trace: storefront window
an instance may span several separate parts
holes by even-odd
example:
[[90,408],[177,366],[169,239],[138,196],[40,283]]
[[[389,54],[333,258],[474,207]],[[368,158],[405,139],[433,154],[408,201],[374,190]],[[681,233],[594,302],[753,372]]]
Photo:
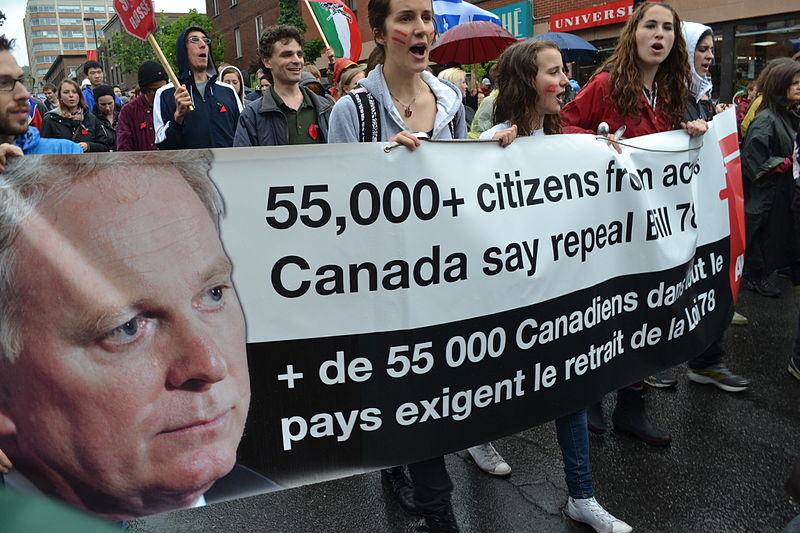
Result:
[[736,36],[735,91],[744,88],[750,80],[755,80],[768,61],[782,57],[791,57],[800,51],[800,18],[789,18],[756,24],[741,24],[736,26]]

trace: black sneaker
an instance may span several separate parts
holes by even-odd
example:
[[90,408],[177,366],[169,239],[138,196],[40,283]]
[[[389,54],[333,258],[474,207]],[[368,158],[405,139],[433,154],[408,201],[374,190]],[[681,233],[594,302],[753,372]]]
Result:
[[800,357],[795,356],[791,357],[789,362],[788,369],[789,374],[796,378],[796,379],[800,380]]
[[761,278],[763,279],[755,280],[749,279],[745,281],[745,288],[755,292],[763,296],[768,297],[776,298],[780,296],[782,291],[769,280],[769,278]]
[[730,392],[739,392],[747,390],[751,384],[746,378],[734,374],[728,369],[724,363],[718,363],[709,367],[701,369],[689,369],[687,375],[691,381],[702,384],[712,384],[723,390]]
[[648,385],[655,388],[669,388],[674,387],[678,384],[678,380],[665,371],[664,371],[651,375],[645,378],[644,382]]

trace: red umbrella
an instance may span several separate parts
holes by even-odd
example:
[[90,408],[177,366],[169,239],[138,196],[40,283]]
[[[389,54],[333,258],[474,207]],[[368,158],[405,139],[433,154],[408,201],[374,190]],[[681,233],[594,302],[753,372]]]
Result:
[[518,40],[500,25],[487,21],[474,21],[456,25],[442,34],[430,53],[430,59],[439,64],[454,62],[465,64],[479,63],[495,59],[509,46]]

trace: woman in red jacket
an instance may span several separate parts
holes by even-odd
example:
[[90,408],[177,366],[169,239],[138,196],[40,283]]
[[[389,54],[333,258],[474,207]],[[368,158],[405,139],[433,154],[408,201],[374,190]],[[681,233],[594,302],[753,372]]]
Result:
[[[685,41],[682,35],[680,19],[672,6],[657,2],[649,2],[638,5],[622,30],[618,44],[614,52],[601,66],[590,81],[562,111],[561,118],[564,133],[596,133],[601,122],[608,124],[609,139],[614,140],[614,133],[624,126],[626,138],[683,128],[691,135],[700,135],[707,131],[707,123],[701,119],[689,122],[681,122],[688,99],[688,87],[691,80]],[[616,430],[629,433],[650,444],[667,445],[672,439],[671,435],[653,425],[645,412],[643,383],[639,382],[618,391],[618,401],[612,419]],[[596,433],[606,432],[600,404],[587,407],[589,429]]]
[[680,30],[680,19],[672,7],[659,1],[640,4],[625,25],[614,53],[601,66],[590,81],[562,111],[561,116],[564,133],[595,133],[599,124],[606,121],[612,134],[624,125],[626,138],[683,128],[693,135],[700,135],[708,129],[705,121],[681,122],[688,97],[688,85],[691,81],[685,42]]

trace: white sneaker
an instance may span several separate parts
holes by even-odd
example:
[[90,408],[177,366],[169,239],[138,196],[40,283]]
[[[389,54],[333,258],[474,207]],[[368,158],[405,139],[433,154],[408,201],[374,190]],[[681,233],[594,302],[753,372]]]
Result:
[[511,468],[504,460],[491,443],[487,443],[468,448],[468,452],[472,457],[478,467],[485,472],[497,476],[508,476],[511,472]]
[[634,529],[625,522],[616,518],[605,510],[596,500],[594,497],[583,499],[576,499],[569,497],[564,511],[567,516],[573,520],[587,524],[593,528],[599,533],[629,533]]

